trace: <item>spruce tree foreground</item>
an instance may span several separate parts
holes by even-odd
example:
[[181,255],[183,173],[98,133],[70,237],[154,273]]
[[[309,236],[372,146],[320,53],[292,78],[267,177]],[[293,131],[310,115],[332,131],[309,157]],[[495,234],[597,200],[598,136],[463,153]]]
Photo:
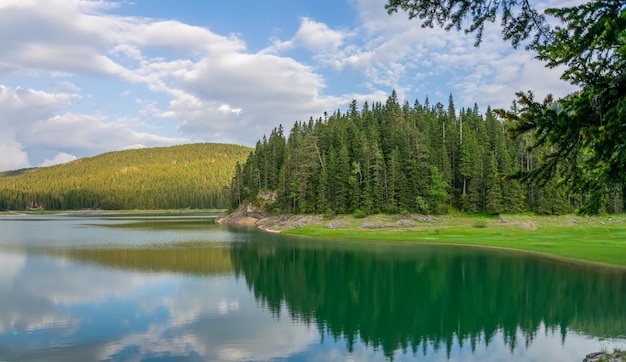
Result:
[[[512,111],[498,110],[498,114],[511,122],[510,135],[515,141],[531,136],[532,142],[527,147],[529,151],[543,153],[530,168],[521,168],[511,176],[543,186],[553,183],[566,185],[571,192],[583,193],[588,195],[579,211],[586,213],[601,212],[606,202],[607,191],[623,188],[626,177],[626,47],[626,2],[622,0],[597,0],[570,7],[549,8],[541,13],[527,0],[444,0],[436,1],[414,0],[389,0],[385,7],[390,14],[402,10],[412,19],[419,19],[423,27],[440,26],[447,30],[454,29],[476,34],[476,46],[480,46],[485,23],[500,21],[503,39],[511,41],[513,48],[523,44],[549,67],[565,66],[561,78],[578,87],[578,91],[559,99],[549,96],[542,102],[534,100],[532,91],[517,93],[517,108]],[[559,25],[550,28],[546,17],[553,17]]]

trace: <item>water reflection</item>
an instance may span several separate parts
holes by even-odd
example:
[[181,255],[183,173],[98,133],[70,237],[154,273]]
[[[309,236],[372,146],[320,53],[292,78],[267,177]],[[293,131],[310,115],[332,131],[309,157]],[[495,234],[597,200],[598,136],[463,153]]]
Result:
[[480,344],[487,347],[498,337],[509,351],[528,349],[540,332],[553,331],[559,335],[562,344],[571,331],[603,339],[626,338],[626,273],[594,269],[537,259],[526,255],[466,248],[382,246],[376,251],[278,244],[241,243],[232,247],[233,261],[237,275],[243,275],[256,297],[278,315],[282,304],[286,303],[291,315],[305,323],[313,323],[326,335],[343,337],[350,352],[357,341],[380,350],[390,359],[398,350],[423,351],[444,349],[448,358],[454,347],[467,347],[474,353]]
[[158,271],[196,275],[218,275],[233,274],[230,250],[225,246],[220,247],[213,245],[209,247],[204,243],[180,243],[175,245],[147,248],[141,248],[89,249],[75,249],[53,250],[47,251],[50,253],[72,258],[72,259],[95,263],[115,268],[132,269],[147,271]]
[[616,346],[626,349],[626,273],[569,265],[519,254],[475,249],[415,246],[299,239],[223,227],[192,219],[190,227],[165,228],[166,219],[153,226],[147,220],[122,220],[57,218],[44,223],[0,220],[0,360],[268,360],[277,359],[300,360],[435,360],[581,360],[586,353]]
[[140,359],[212,360],[267,359],[284,357],[306,348],[317,336],[316,330],[303,326],[294,326],[289,319],[278,319],[258,308],[246,287],[232,276],[190,277],[167,273],[144,272],[104,268],[96,265],[54,257],[1,253],[0,261],[8,262],[16,267],[3,276],[0,292],[2,297],[0,312],[0,360],[125,360]]

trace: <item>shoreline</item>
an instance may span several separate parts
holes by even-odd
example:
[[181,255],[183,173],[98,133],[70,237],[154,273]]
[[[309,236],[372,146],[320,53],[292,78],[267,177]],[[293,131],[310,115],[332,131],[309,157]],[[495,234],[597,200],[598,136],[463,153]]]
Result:
[[245,227],[253,227],[264,232],[281,233],[292,236],[301,236],[384,243],[410,243],[426,245],[442,245],[493,249],[527,253],[574,265],[583,265],[616,270],[626,270],[626,215],[580,216],[569,215],[557,216],[542,216],[523,214],[499,215],[465,215],[461,214],[429,216],[425,215],[371,215],[364,218],[356,218],[351,215],[338,215],[328,219],[322,215],[300,214],[271,214],[253,206],[247,205],[233,212],[218,214],[220,210],[175,209],[171,210],[72,210],[35,212],[6,211],[0,212],[0,216],[14,217],[34,215],[92,216],[153,215],[179,216],[199,214],[214,214],[216,224],[227,224]]
[[[259,214],[257,209],[248,205],[247,211],[258,214],[252,216],[242,209],[232,213],[221,215],[216,223],[238,225],[237,218],[246,217],[245,226],[254,226],[260,230],[273,233],[284,233],[285,235],[387,243],[412,243],[426,245],[441,245],[484,248],[526,253],[570,264],[594,267],[620,271],[626,270],[626,241],[612,234],[616,229],[618,234],[626,234],[626,215],[584,216],[565,215],[557,216],[517,215],[439,215],[435,216],[417,215],[372,215],[365,218],[355,218],[351,215],[339,215],[329,219],[319,215],[272,215],[268,213]],[[458,242],[465,238],[469,242]]]
[[[391,240],[369,239],[360,238],[332,237],[336,239],[349,241],[366,242],[404,245],[408,244],[434,246],[448,246],[497,250],[518,253],[524,253],[542,257],[548,259],[565,263],[574,266],[582,266],[609,269],[613,271],[626,271],[626,265],[620,265],[562,256],[554,254],[531,250],[507,247],[477,244],[469,244],[445,242],[422,241],[408,240]],[[286,233],[283,235],[306,238],[322,238],[327,239],[331,237],[311,235]]]
[[193,214],[213,214],[217,216],[223,213],[224,209],[149,209],[145,210],[141,209],[125,210],[114,210],[92,209],[68,210],[54,210],[32,209],[27,210],[22,210],[18,211],[14,210],[10,210],[0,211],[0,216],[15,215],[23,216],[28,215],[96,215],[130,215],[143,214],[147,215],[154,214],[166,214],[170,215]]

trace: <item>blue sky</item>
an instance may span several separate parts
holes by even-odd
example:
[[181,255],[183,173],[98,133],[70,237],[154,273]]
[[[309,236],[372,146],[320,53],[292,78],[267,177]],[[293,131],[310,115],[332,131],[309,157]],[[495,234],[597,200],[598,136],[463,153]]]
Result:
[[[250,146],[281,123],[288,130],[295,122],[346,108],[350,101],[384,101],[394,88],[402,100],[446,103],[452,93],[456,107],[509,107],[516,91],[534,90],[540,98],[550,93],[560,97],[575,89],[559,80],[560,69],[547,69],[528,52],[501,41],[497,24],[486,29],[482,46],[475,48],[473,35],[434,29],[422,29],[416,21],[409,21],[404,13],[388,15],[384,8],[385,0],[248,1],[140,0],[131,1],[43,0],[1,0],[0,11],[0,170],[49,165],[114,150],[203,142],[237,143]],[[537,0],[537,8],[571,5],[573,0]]]

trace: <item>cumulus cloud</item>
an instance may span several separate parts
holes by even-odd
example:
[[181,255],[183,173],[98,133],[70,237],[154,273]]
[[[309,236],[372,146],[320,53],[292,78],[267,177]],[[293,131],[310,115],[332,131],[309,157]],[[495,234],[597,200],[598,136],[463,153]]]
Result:
[[294,38],[294,42],[314,51],[328,52],[337,50],[342,44],[344,39],[348,34],[343,32],[330,29],[326,24],[314,21],[306,17],[302,19],[302,23]]
[[[173,20],[113,15],[109,10],[127,3],[106,1],[52,0],[30,1],[5,0],[0,5],[0,105],[3,110],[0,120],[3,130],[0,146],[8,156],[0,162],[0,168],[25,167],[52,159],[60,153],[82,156],[136,145],[159,146],[192,141],[218,141],[252,145],[279,124],[289,127],[297,120],[305,121],[346,106],[353,100],[379,100],[395,88],[400,98],[452,94],[465,105],[477,102],[481,105],[507,106],[519,90],[534,89],[539,96],[551,91],[559,96],[573,89],[559,80],[560,71],[547,69],[528,52],[511,50],[510,44],[502,42],[497,24],[485,31],[485,40],[480,48],[473,47],[474,37],[461,32],[425,29],[402,13],[389,16],[384,10],[385,0],[360,0],[352,2],[356,11],[351,28],[335,28],[313,17],[301,17],[298,29],[285,41],[276,40],[270,47],[252,52],[239,35],[220,34],[208,28]],[[9,75],[34,86],[24,88],[10,87],[1,83]],[[341,92],[330,87],[343,81]],[[130,119],[140,120],[131,125]]]
[[137,26],[130,35],[129,40],[141,47],[152,46],[159,46],[190,53],[197,53],[204,52],[217,54],[239,52],[245,50],[245,44],[235,36],[228,37],[213,33],[207,29],[201,27],[188,25],[174,20],[160,21],[150,22]]
[[0,124],[7,127],[11,124],[17,124],[20,130],[24,125],[28,126],[31,122],[39,120],[46,117],[47,115],[80,98],[79,94],[69,93],[52,93],[25,88],[12,88],[0,85],[0,107],[4,110],[0,115]]
[[[179,93],[170,104],[170,116],[184,119],[179,129],[186,133],[201,133],[211,137],[219,137],[225,134],[236,136],[245,143],[252,144],[265,132],[269,131],[271,126],[280,123],[291,123],[297,120],[306,120],[311,116],[320,112],[326,100],[319,94],[324,85],[323,79],[309,67],[288,58],[267,54],[246,54],[239,53],[213,58],[205,58],[198,62],[189,72],[178,74],[178,82],[188,91]],[[224,112],[224,105],[237,112]],[[245,135],[239,132],[242,128],[247,130]]]
[[[422,28],[418,19],[409,20],[406,13],[388,14],[380,9],[384,8],[386,0],[359,0],[356,4],[361,22],[359,37],[365,39],[363,46],[346,47],[333,58],[328,60],[328,64],[340,69],[351,68],[363,70],[375,85],[395,88],[401,96],[418,93],[422,96],[442,93],[446,96],[451,93],[465,104],[491,105],[497,107],[507,107],[514,98],[515,92],[533,89],[539,95],[550,93],[563,96],[575,89],[560,80],[561,69],[546,69],[545,64],[535,59],[533,54],[523,49],[514,50],[509,43],[502,40],[499,23],[486,26],[481,47],[474,47],[475,35],[454,31],[447,32],[438,28]],[[559,1],[552,0],[549,6],[559,6]],[[422,84],[431,84],[427,89]]]
[[333,30],[327,24],[313,20],[307,17],[302,17],[299,29],[290,40],[282,41],[275,39],[272,45],[261,52],[266,53],[270,53],[274,54],[279,52],[296,48],[303,48],[315,53],[325,54],[338,51],[345,41],[355,34],[345,30]]
[[3,130],[0,134],[0,170],[18,169],[32,166],[28,152],[40,152],[45,155],[45,160],[35,163],[45,166],[68,161],[74,156],[70,154],[78,150],[84,155],[126,148],[132,145],[140,144],[154,146],[164,146],[187,142],[186,138],[171,138],[137,131],[125,125],[125,120],[109,120],[106,116],[74,113],[53,114],[83,97],[74,93],[52,93],[23,88],[11,88],[0,85],[0,108],[4,110],[0,115],[0,126]]
[[0,134],[0,153],[3,157],[0,157],[0,171],[27,168],[31,166],[29,161],[28,154],[24,151],[23,146],[12,137],[5,134]]
[[45,118],[51,113],[81,97],[77,94],[71,93],[51,93],[23,88],[12,88],[0,85],[0,119],[0,153],[0,170],[17,169],[31,166],[24,142],[24,135],[33,124]]
[[[224,141],[251,145],[264,133],[281,123],[290,124],[348,104],[349,97],[323,96],[324,78],[310,66],[293,58],[264,52],[249,52],[244,42],[234,35],[224,36],[204,28],[170,20],[156,20],[144,18],[113,16],[105,13],[112,3],[91,4],[87,9],[84,2],[70,1],[55,6],[51,0],[50,6],[28,2],[8,2],[0,11],[0,30],[0,34],[12,34],[0,52],[0,67],[24,74],[34,71],[61,74],[66,77],[85,76],[112,76],[121,84],[143,85],[151,92],[169,97],[169,103],[158,102],[142,96],[135,111],[141,119],[166,119],[178,124],[176,128],[183,137],[170,138],[143,133],[117,124],[112,115],[69,112],[58,113],[61,107],[50,110],[18,135],[12,147],[17,153],[19,144],[27,155],[30,147],[57,148],[46,160],[60,152],[83,155],[86,150],[107,150],[126,147],[130,144],[165,145],[189,140]],[[343,32],[330,29],[327,25],[308,18],[302,18],[300,28],[293,38],[294,44],[318,52],[333,52],[342,45],[347,35]],[[101,102],[80,83],[80,78],[64,84],[85,102]],[[151,57],[155,49],[166,49],[165,56]],[[32,24],[37,24],[37,31],[33,31]],[[121,98],[131,92],[125,90]]]
[[83,6],[88,2],[76,1],[56,1],[52,0],[47,2],[11,1],[4,2],[0,10],[0,34],[4,34],[0,51],[0,62],[3,66],[23,70],[61,71],[71,73],[82,72],[101,75],[114,74],[122,70],[118,65],[102,54],[102,50],[114,42],[115,38],[126,25],[120,18],[88,13],[84,10],[95,10],[94,5],[88,9]]
[[45,160],[38,166],[45,167],[70,162],[75,160],[78,158],[75,156],[62,152],[57,154],[54,158]]
[[[118,122],[108,120],[106,116],[100,116],[81,114],[65,113],[35,123],[26,132],[26,139],[25,144],[30,145],[30,139],[36,139],[38,146],[54,146],[58,144],[59,140],[63,139],[63,147],[71,149],[91,150],[101,152],[108,149],[121,149],[137,144],[148,144],[154,146],[162,146],[185,142],[185,138],[170,138],[147,133],[138,132]],[[71,133],[71,139],[64,136]]]

